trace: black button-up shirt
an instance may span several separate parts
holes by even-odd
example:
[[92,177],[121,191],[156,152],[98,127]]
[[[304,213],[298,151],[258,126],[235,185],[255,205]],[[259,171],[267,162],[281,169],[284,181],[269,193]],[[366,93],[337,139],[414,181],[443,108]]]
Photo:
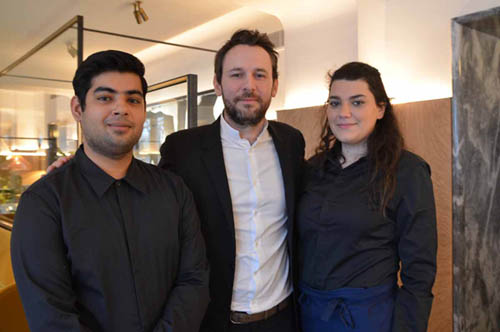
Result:
[[435,206],[429,166],[422,159],[408,151],[404,151],[398,166],[396,191],[389,203],[384,216],[374,204],[367,187],[371,176],[370,164],[366,157],[343,169],[337,160],[327,159],[324,170],[311,168],[306,179],[305,190],[299,205],[297,218],[299,235],[299,268],[301,281],[313,288],[320,290],[332,290],[344,287],[370,287],[396,281],[401,261],[401,278],[403,285],[398,290],[395,305],[393,331],[425,331],[433,297],[431,291],[435,277],[437,241]]
[[198,330],[208,302],[208,270],[203,239],[199,227],[199,222],[191,194],[180,178],[169,172],[133,159],[124,178],[116,181],[91,161],[80,147],[72,161],[33,184],[22,196],[15,219],[11,243],[12,261],[17,284],[30,327],[32,331],[176,331],[185,332]]

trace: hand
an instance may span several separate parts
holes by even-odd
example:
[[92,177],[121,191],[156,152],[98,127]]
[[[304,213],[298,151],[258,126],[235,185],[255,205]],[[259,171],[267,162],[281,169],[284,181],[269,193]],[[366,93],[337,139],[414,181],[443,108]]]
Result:
[[69,161],[75,156],[71,155],[68,155],[70,156],[63,156],[59,158],[50,165],[48,167],[46,171],[48,173],[62,166]]

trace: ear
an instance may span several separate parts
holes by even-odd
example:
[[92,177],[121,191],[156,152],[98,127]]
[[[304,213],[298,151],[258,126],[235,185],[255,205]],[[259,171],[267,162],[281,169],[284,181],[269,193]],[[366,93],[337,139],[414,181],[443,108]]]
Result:
[[386,108],[386,104],[385,103],[381,103],[381,104],[377,106],[378,111],[377,115],[377,119],[382,119],[384,116]]
[[75,120],[75,121],[80,122],[83,110],[81,106],[80,102],[77,96],[73,96],[70,103],[71,107],[71,111],[72,115]]
[[213,80],[213,84],[215,92],[217,96],[221,96],[222,94],[222,88],[220,84],[218,83],[216,75],[214,74]]
[[278,89],[278,78],[274,79],[273,82],[272,92],[271,96],[274,97],[275,97],[277,93]]

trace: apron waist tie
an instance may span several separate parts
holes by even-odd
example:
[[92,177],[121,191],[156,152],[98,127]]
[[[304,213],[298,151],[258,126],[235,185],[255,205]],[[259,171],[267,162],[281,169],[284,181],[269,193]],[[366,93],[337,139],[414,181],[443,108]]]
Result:
[[[367,321],[373,318],[363,317],[368,315],[368,308],[376,303],[380,304],[388,311],[381,314],[392,317],[396,286],[394,281],[380,285],[367,288],[352,288],[346,287],[328,291],[317,290],[310,287],[303,283],[299,283],[300,292],[298,300],[299,304],[302,308],[304,314],[311,319],[323,322],[327,324],[332,321],[336,320],[339,324],[343,324],[347,330],[351,330],[365,326]],[[357,316],[363,311],[363,316]],[[354,308],[352,313],[350,308]],[[354,322],[359,319],[359,322]]]
[[339,299],[334,299],[328,303],[327,307],[326,307],[321,316],[321,320],[325,321],[329,321],[332,316],[335,312],[338,312],[339,316],[346,327],[353,329],[355,328],[354,319],[353,321],[352,315],[347,304],[346,304],[342,298],[337,298]]

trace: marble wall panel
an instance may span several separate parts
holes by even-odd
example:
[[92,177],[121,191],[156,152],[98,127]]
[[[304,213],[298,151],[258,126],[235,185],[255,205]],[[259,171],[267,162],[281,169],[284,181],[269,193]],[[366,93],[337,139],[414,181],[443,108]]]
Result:
[[464,331],[479,332],[500,331],[500,218],[500,25],[500,6],[490,10],[454,19],[452,24],[453,52],[453,99],[452,103],[453,129],[453,235],[454,307],[454,332]]

